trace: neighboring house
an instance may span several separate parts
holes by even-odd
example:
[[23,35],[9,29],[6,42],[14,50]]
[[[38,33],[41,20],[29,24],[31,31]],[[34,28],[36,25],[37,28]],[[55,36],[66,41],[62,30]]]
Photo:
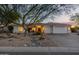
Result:
[[[71,33],[70,27],[71,25],[67,23],[55,23],[49,22],[51,23],[37,23],[29,25],[27,26],[34,26],[32,25],[41,26],[44,28],[43,31],[45,33],[47,33],[52,34],[50,33],[54,34],[58,34]],[[14,28],[13,32],[16,33],[23,33],[24,31],[23,27],[20,25],[18,26],[14,26]],[[31,27],[31,28],[35,30],[34,27]]]

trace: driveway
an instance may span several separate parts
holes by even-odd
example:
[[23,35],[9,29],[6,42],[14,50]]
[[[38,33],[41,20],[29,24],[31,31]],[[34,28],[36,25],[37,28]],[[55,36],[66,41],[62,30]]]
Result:
[[68,47],[79,48],[79,35],[78,35],[75,33],[72,33],[68,34],[60,34],[48,35],[48,38],[52,41],[58,46],[56,47]]

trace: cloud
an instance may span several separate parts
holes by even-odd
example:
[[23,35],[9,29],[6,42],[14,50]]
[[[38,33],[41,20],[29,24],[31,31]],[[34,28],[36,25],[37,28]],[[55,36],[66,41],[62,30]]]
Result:
[[[54,22],[70,22],[71,20],[70,21],[71,16],[77,14],[75,13],[79,13],[79,4],[75,5],[71,5],[71,7],[72,8],[70,8],[67,10],[68,9],[64,10],[63,8],[61,8],[65,11],[61,12],[63,13],[57,16],[55,16]],[[65,13],[69,10],[71,10],[67,13]],[[69,7],[70,7],[69,5],[66,6]],[[64,8],[65,8],[65,7],[64,6]]]

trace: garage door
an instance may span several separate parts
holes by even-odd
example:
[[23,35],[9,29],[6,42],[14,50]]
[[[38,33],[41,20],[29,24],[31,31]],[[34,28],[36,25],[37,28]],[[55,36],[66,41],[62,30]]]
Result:
[[68,33],[67,28],[68,27],[60,27],[54,26],[53,29],[53,33]]

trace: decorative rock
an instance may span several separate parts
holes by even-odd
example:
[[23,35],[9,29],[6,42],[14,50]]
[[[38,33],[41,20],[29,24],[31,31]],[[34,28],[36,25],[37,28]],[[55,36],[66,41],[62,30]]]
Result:
[[27,47],[27,44],[24,44],[24,47]]

